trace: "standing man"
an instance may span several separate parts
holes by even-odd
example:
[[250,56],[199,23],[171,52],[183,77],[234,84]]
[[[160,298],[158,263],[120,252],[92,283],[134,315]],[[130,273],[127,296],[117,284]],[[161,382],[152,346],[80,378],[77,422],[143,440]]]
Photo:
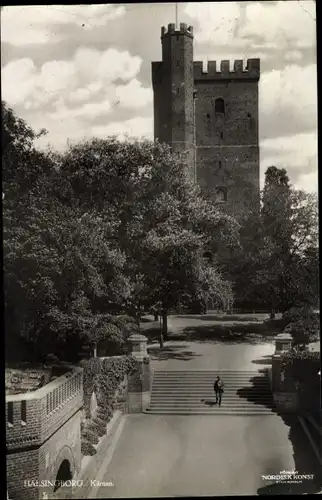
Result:
[[224,391],[224,385],[220,377],[221,376],[217,376],[217,379],[214,384],[214,389],[216,396],[216,404],[218,403],[219,406],[221,406],[222,395]]

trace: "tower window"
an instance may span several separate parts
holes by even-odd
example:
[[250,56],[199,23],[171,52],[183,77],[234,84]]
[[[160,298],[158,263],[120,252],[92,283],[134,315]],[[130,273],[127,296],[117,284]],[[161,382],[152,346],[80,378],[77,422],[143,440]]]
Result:
[[221,98],[219,98],[215,100],[215,113],[222,114],[226,113],[225,112],[225,104],[223,99]]
[[216,193],[216,201],[222,203],[227,201],[227,189],[224,187],[219,187],[221,188],[217,188]]
[[220,135],[221,139],[222,141],[223,139],[223,133],[222,131]]
[[219,165],[219,169],[223,168],[222,167],[222,163],[220,160],[218,164]]

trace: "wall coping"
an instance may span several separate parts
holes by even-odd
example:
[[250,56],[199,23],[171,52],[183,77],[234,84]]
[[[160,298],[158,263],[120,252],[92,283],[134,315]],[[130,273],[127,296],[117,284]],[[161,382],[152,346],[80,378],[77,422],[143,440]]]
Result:
[[6,395],[6,403],[11,402],[17,402],[25,400],[34,400],[42,398],[64,383],[71,379],[73,375],[78,374],[83,372],[83,368],[75,366],[71,367],[70,371],[42,387],[34,391],[18,394],[10,395]]
[[291,334],[289,333],[285,333],[283,332],[279,334],[273,339],[276,341],[292,341],[293,339]]

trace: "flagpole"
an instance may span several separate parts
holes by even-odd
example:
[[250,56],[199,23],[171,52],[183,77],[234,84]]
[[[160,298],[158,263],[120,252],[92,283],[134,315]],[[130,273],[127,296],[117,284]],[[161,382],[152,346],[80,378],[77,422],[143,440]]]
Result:
[[176,3],[175,6],[175,18],[176,28],[178,28],[178,3]]

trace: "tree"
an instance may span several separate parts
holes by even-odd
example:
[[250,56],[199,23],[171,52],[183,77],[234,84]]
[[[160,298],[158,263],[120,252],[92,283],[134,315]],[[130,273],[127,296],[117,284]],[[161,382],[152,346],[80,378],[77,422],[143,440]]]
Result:
[[196,256],[203,249],[220,245],[235,245],[237,240],[237,224],[233,218],[221,213],[203,198],[198,187],[193,185],[189,180],[184,162],[172,155],[168,146],[156,142],[128,140],[122,143],[113,138],[103,140],[94,139],[70,148],[62,159],[60,172],[68,181],[68,190],[62,194],[65,203],[73,203],[87,210],[99,209],[101,217],[113,221],[113,234],[110,238],[111,244],[120,249],[125,257],[125,265],[123,269],[131,291],[124,305],[125,311],[140,314],[141,305],[150,308],[160,302],[163,313],[164,334],[166,331],[166,319],[169,308],[175,307],[183,296],[193,293],[194,274],[197,263]]
[[4,197],[3,206],[4,266],[6,345],[8,359],[19,353],[18,343],[23,339],[28,358],[40,360],[49,352],[64,354],[69,339],[69,344],[86,336],[97,322],[100,302],[108,305],[118,304],[121,308],[122,296],[127,294],[127,284],[122,274],[123,257],[121,252],[109,244],[111,226],[109,221],[101,219],[98,211],[87,213],[75,204],[64,204],[57,194],[57,187],[67,190],[68,186],[60,174],[57,156],[38,152],[33,145],[36,134],[9,109],[4,114],[4,141],[6,147],[4,151]]
[[226,261],[221,260],[221,264],[234,282],[234,291],[237,304],[266,307],[270,309],[273,317],[276,310],[284,311],[299,303],[317,304],[318,294],[318,226],[317,200],[314,194],[296,190],[291,186],[286,171],[275,167],[270,167],[266,172],[264,189],[262,193],[262,206],[261,213],[246,214],[245,218],[240,220],[240,247],[235,249]]

